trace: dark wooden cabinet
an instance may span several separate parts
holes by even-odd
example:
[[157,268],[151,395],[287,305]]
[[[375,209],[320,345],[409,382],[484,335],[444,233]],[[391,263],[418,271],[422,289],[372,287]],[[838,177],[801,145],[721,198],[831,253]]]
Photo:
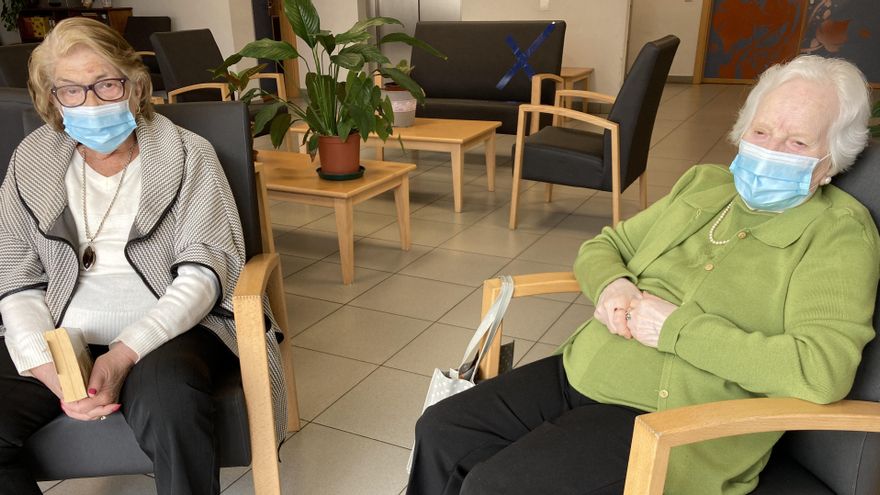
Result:
[[19,31],[23,42],[40,42],[57,22],[69,17],[80,16],[90,17],[107,24],[119,32],[123,33],[128,17],[132,16],[132,8],[79,8],[57,7],[49,7],[45,8],[27,8],[22,10],[19,17]]

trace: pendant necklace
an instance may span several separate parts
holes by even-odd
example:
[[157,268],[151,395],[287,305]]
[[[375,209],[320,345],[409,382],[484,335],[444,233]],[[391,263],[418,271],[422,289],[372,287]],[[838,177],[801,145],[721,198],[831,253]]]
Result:
[[82,184],[81,191],[83,216],[87,246],[83,253],[81,258],[83,269],[86,271],[90,270],[96,262],[96,251],[94,247],[94,240],[99,235],[108,216],[119,194],[125,175],[128,165],[132,162],[133,150],[136,142],[133,142],[128,151],[128,157],[126,165],[123,167],[120,179],[115,192],[106,211],[100,221],[95,234],[90,234],[89,222],[87,212],[86,189],[86,152],[84,147],[79,151],[83,160],[82,169]]

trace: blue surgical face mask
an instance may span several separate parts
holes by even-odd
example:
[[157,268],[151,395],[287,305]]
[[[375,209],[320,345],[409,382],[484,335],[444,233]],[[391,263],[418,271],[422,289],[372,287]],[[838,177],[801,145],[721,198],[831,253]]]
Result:
[[136,127],[136,121],[130,110],[128,99],[116,103],[94,106],[62,107],[64,128],[71,138],[100,153],[109,154],[120,146]]
[[734,177],[735,187],[745,203],[752,209],[775,212],[780,212],[799,205],[809,198],[812,175],[815,168],[826,157],[818,158],[769,150],[741,139],[739,146],[739,151],[729,168]]

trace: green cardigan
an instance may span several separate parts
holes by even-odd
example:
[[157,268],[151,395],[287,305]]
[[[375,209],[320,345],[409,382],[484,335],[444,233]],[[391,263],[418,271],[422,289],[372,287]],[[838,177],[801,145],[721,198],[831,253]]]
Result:
[[[850,390],[864,345],[873,338],[872,318],[880,268],[879,237],[869,213],[859,202],[834,186],[823,186],[804,204],[764,219],[749,218],[751,227],[719,232],[732,240],[723,246],[711,246],[706,235],[710,225],[730,202],[739,200],[728,169],[717,166],[696,166],[677,182],[670,194],[636,216],[582,244],[573,269],[584,294],[594,302],[607,284],[621,276],[679,306],[664,323],[657,350],[612,334],[597,319],[587,321],[560,349],[571,386],[597,401],[656,411],[705,402],[755,397],[794,397],[818,403],[829,403],[842,399]],[[782,433],[766,433],[720,439],[672,449],[665,493],[676,494],[742,494],[753,490],[771,449]],[[681,264],[681,270],[669,270],[671,259],[705,251],[706,258]],[[663,278],[675,279],[679,288],[664,287]],[[751,214],[742,206],[742,220]]]

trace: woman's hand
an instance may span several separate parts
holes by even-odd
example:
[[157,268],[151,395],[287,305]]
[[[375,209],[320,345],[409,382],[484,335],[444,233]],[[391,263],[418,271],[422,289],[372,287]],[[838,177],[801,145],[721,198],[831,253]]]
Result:
[[119,410],[120,406],[117,402],[121,388],[130,370],[136,362],[137,357],[136,353],[123,343],[115,343],[108,352],[98,357],[95,361],[88,385],[88,391],[89,397],[75,402],[67,403],[62,403],[62,408],[68,416],[80,420],[95,420]]
[[663,324],[672,312],[679,307],[647,292],[642,292],[642,299],[634,300],[628,312],[630,316],[628,323],[629,330],[634,338],[645,346],[656,348],[658,343]]
[[594,317],[606,326],[610,332],[628,339],[633,338],[624,315],[631,306],[633,302],[642,298],[642,292],[629,280],[625,278],[619,278],[607,285],[599,296],[594,313]]
[[41,382],[54,394],[60,399],[62,398],[62,392],[57,372],[53,362],[51,362],[32,368],[29,370],[34,377]]

